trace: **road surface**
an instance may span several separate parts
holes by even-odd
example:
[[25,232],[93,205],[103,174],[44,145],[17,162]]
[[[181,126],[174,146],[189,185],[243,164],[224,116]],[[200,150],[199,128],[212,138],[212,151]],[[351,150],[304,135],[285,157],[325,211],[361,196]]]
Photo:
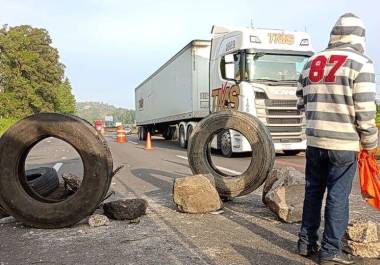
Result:
[[[0,219],[0,264],[163,264],[315,264],[314,261],[300,257],[295,252],[299,224],[283,224],[261,203],[261,189],[243,197],[225,203],[223,213],[192,215],[177,212],[171,198],[172,184],[175,178],[192,175],[187,160],[186,150],[178,148],[176,143],[159,139],[153,139],[154,150],[146,151],[142,142],[138,142],[135,136],[130,136],[127,144],[117,144],[112,136],[107,136],[112,153],[115,166],[124,165],[123,170],[113,179],[111,189],[116,192],[109,200],[140,197],[146,199],[149,203],[147,215],[142,217],[140,224],[130,224],[125,221],[112,221],[108,227],[90,228],[85,220],[71,228],[51,230],[43,230],[26,227],[12,218]],[[73,149],[55,139],[47,139],[32,152],[27,162],[27,168],[49,165],[58,169],[59,175],[66,173],[82,174],[83,170],[80,159]],[[362,203],[357,182],[351,197],[351,219],[363,217],[380,223],[379,214]],[[243,171],[249,162],[249,157],[239,156],[231,159],[216,157],[215,164],[232,173]],[[276,167],[292,166],[303,172],[305,163],[304,154],[296,156],[276,156]],[[379,260],[367,260],[362,264],[378,264]]]

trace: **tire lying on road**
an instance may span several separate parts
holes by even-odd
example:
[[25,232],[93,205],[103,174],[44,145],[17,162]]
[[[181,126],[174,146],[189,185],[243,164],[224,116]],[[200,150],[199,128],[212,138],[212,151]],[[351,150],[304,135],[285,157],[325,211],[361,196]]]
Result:
[[[58,188],[59,184],[59,180],[57,172],[53,168],[43,167],[32,169],[25,171],[27,182],[35,192],[42,196],[46,196],[50,194]],[[3,215],[3,217],[9,216],[4,209],[0,205],[0,219]]]
[[41,167],[39,168],[31,169],[25,171],[27,181],[31,188],[37,193],[42,196],[46,196],[50,194],[58,188],[59,184],[59,180],[58,175],[55,169],[53,168],[45,167]]
[[[93,127],[81,119],[70,115],[51,113],[41,113],[26,118],[18,122],[7,131],[0,139],[0,204],[7,212],[18,220],[33,227],[42,228],[57,228],[71,226],[91,214],[101,202],[109,188],[113,170],[111,153],[106,144],[104,138],[99,135]],[[41,196],[28,185],[24,171],[26,157],[33,146],[47,137],[55,137],[72,145],[81,157],[84,170],[83,179],[79,190],[68,199],[61,201],[54,201]]]
[[[273,166],[275,158],[275,151],[269,130],[255,117],[249,114],[236,111],[223,111],[211,114],[200,122],[193,131],[193,134],[189,143],[188,152],[188,158],[191,169],[194,174],[210,174],[214,175],[216,188],[222,197],[236,197],[248,194],[261,186],[267,177]],[[237,131],[244,135],[250,144],[253,151],[251,162],[247,170],[240,175],[234,176],[228,176],[216,168],[211,159],[209,143],[211,143],[213,137],[226,129],[232,129]]]

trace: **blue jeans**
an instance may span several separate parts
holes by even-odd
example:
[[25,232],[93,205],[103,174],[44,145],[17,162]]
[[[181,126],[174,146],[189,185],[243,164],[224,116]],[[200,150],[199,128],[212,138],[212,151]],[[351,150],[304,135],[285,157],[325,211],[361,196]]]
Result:
[[325,210],[325,223],[320,253],[319,254],[322,259],[341,254],[342,248],[342,239],[348,224],[349,214],[349,196],[351,191],[353,178],[356,174],[357,166],[357,153],[353,151],[346,151],[328,150],[309,146],[306,151],[306,177],[305,196],[303,210],[302,224],[299,235],[299,244],[303,247],[309,247],[318,244],[318,232],[321,220],[321,209],[323,197],[327,187],[327,194]]

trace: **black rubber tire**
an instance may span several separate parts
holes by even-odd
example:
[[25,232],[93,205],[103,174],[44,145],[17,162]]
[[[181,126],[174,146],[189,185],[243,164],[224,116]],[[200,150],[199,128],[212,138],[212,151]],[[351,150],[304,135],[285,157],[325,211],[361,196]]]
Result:
[[[42,228],[58,228],[71,226],[91,214],[101,202],[109,188],[112,174],[112,157],[104,139],[98,134],[93,126],[88,126],[88,123],[75,116],[52,113],[42,113],[25,118],[18,122],[7,131],[0,139],[0,187],[0,203],[7,212],[18,220],[33,227]],[[84,169],[84,173],[81,186],[77,192],[66,200],[57,202],[42,197],[27,186],[24,167],[27,154],[34,145],[48,137],[56,137],[72,145],[81,157]]]
[[187,132],[187,143],[189,143],[191,136],[192,138],[193,126],[192,125],[188,125]]
[[41,168],[30,169],[25,172],[28,183],[33,190],[41,196],[46,196],[50,194],[58,188],[59,184],[59,180],[58,175],[55,169],[54,168],[44,167],[39,167]]
[[146,127],[141,126],[140,128],[139,126],[139,140],[142,141],[146,141],[147,137],[147,135],[148,131]]
[[298,154],[302,151],[300,150],[283,150],[284,154],[288,156],[293,156]]
[[[210,174],[214,175],[216,188],[221,196],[226,197],[236,197],[245,195],[255,190],[263,184],[274,165],[275,155],[274,146],[268,129],[255,117],[249,114],[236,111],[223,111],[211,114],[205,118],[194,128],[192,137],[189,143],[188,154],[190,168],[194,174]],[[247,170],[240,175],[236,176],[228,176],[216,168],[211,161],[209,145],[214,135],[226,129],[232,129],[237,131],[246,137],[251,146],[252,151],[252,160]]]
[[[79,121],[86,125],[89,130],[93,132],[92,133],[96,135],[98,139],[102,142],[103,146],[103,151],[107,159],[108,169],[108,176],[112,176],[113,174],[113,162],[112,155],[107,142],[103,134],[96,130],[94,126],[88,121],[80,117],[74,115],[66,114],[66,115],[78,120]],[[109,180],[108,187],[111,187],[112,177],[109,177],[108,180]],[[106,190],[105,188],[104,192],[103,197],[105,197],[109,190],[109,188]]]
[[139,127],[138,130],[138,140],[141,141],[142,141],[142,137],[143,139],[142,134],[142,127]]
[[180,126],[179,129],[179,146],[182,148],[187,148],[187,145],[188,143],[185,137],[185,131],[184,126]]
[[172,128],[173,127],[168,126],[164,131],[163,134],[162,134],[165,140],[172,140],[173,138],[174,132]]
[[[225,157],[229,158],[231,157],[233,153],[232,149],[231,136],[229,130],[225,130],[218,134],[218,147],[220,148],[221,154]],[[227,146],[223,144],[222,137],[224,137],[224,134],[228,134],[229,140],[229,145],[227,145]]]

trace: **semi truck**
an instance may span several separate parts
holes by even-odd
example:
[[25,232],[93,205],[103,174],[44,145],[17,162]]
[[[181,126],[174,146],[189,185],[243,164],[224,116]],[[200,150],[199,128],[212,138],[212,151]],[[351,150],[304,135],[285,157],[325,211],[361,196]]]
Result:
[[[257,117],[269,128],[276,151],[282,151],[286,154],[296,154],[306,148],[305,125],[304,115],[296,109],[296,91],[297,81],[306,61],[313,53],[310,36],[305,32],[290,31],[275,29],[213,26],[211,40],[193,40],[144,81],[135,89],[136,121],[138,128],[138,136],[140,140],[145,140],[149,131],[151,135],[160,134],[167,140],[171,140],[177,136],[180,147],[186,148],[193,129],[199,121],[212,112],[228,109],[241,111],[249,113]],[[229,157],[234,153],[249,152],[251,148],[245,137],[238,132],[228,129],[215,136],[211,147],[219,149],[224,156]]]

